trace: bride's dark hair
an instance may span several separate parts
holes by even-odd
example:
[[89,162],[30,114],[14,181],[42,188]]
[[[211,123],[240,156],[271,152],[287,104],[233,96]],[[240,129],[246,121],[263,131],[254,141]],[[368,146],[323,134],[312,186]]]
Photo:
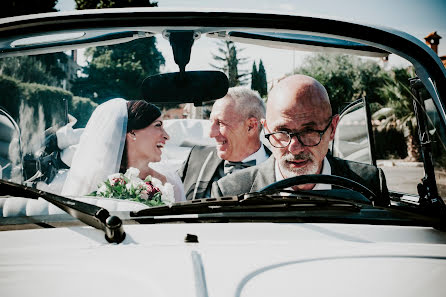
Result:
[[[133,130],[137,130],[146,128],[152,123],[159,117],[161,116],[161,112],[159,108],[154,105],[143,100],[133,100],[131,101],[127,101],[128,120],[127,123],[127,133]],[[123,173],[127,170],[127,144],[125,142],[120,167],[120,172]]]

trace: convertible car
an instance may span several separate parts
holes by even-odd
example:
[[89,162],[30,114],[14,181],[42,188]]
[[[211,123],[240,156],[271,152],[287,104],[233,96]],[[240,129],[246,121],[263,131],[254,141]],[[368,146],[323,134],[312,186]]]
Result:
[[[414,37],[396,30],[329,19],[282,14],[221,11],[164,10],[152,8],[74,11],[14,17],[0,20],[0,231],[0,296],[7,296],[249,296],[444,296],[446,289],[446,208],[443,199],[446,195],[445,147],[446,141],[446,69],[434,51]],[[208,133],[210,125],[207,119],[213,102],[225,95],[234,77],[228,70],[230,52],[239,49],[237,83],[250,85],[251,67],[243,64],[246,59],[252,62],[259,57],[267,67],[268,90],[285,76],[299,70],[295,55],[301,53],[327,64],[334,59],[355,62],[338,67],[352,74],[359,69],[370,69],[355,76],[356,81],[344,83],[335,75],[328,77],[321,74],[317,79],[343,86],[344,98],[336,103],[336,110],[342,116],[329,152],[335,156],[382,167],[386,175],[390,198],[388,205],[379,205],[359,187],[325,176],[311,176],[271,185],[257,192],[228,197],[213,197],[151,207],[138,201],[90,196],[66,197],[60,194],[75,150],[87,121],[97,105],[115,97],[128,99],[147,98],[165,111],[164,125],[171,138],[165,146],[160,166],[178,169],[194,145],[215,145]],[[404,60],[409,78],[399,82],[396,70],[380,86],[372,78],[372,68],[387,71],[386,61],[395,57]],[[296,184],[321,181],[341,187],[332,190],[295,192],[283,189]],[[373,98],[369,93],[378,86],[394,90]],[[119,88],[138,80],[138,89]],[[359,85],[363,88],[351,95],[346,90]],[[415,151],[417,156],[410,162],[401,161]],[[278,69],[281,64],[294,65],[287,70]],[[357,63],[372,66],[352,69]],[[144,65],[158,60],[156,68]],[[115,73],[126,73],[120,81]],[[337,96],[327,87],[331,99]],[[223,62],[220,67],[211,67],[216,62]],[[402,146],[404,155],[397,156]]]

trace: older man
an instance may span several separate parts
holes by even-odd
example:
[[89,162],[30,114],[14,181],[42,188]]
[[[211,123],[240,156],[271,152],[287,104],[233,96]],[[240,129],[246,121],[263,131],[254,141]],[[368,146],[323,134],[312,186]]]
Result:
[[[384,175],[381,169],[361,163],[347,161],[335,158],[328,154],[329,143],[334,137],[339,115],[332,115],[331,107],[328,94],[323,86],[313,78],[302,75],[293,75],[279,82],[270,92],[267,107],[266,118],[264,122],[265,136],[271,144],[273,156],[262,164],[224,178],[214,183],[212,190],[212,196],[228,196],[257,191],[270,184],[283,179],[301,175],[314,174],[322,174],[342,176],[358,182],[372,190],[379,197],[375,204],[384,205],[389,204],[388,193]],[[306,184],[295,187],[301,190],[331,189],[331,185],[319,184]]]
[[260,135],[262,128],[261,121],[265,116],[265,105],[257,93],[245,87],[235,87],[229,89],[227,95],[214,103],[210,117],[211,122],[210,137],[216,139],[217,147],[195,146],[178,172],[184,184],[186,196],[188,200],[210,197],[212,183],[224,176],[234,172],[263,162],[268,159],[271,153],[260,141]]

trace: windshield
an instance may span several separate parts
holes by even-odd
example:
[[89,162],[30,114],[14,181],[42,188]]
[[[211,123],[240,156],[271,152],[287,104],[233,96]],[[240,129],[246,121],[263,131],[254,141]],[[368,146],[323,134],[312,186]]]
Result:
[[[46,54],[4,57],[0,61],[0,108],[1,142],[0,173],[3,180],[25,185],[56,194],[111,207],[110,211],[128,210],[136,211],[150,207],[185,203],[200,199],[227,197],[262,191],[271,183],[299,175],[339,175],[367,189],[339,180],[313,178],[282,186],[289,190],[333,190],[345,188],[361,193],[361,198],[351,194],[351,201],[378,206],[390,206],[393,200],[419,200],[417,186],[425,174],[408,79],[417,77],[412,67],[407,61],[370,48],[361,48],[363,55],[352,54],[351,48],[363,45],[348,43],[349,50],[313,52],[307,48],[296,50],[251,44],[251,32],[227,34],[223,31],[207,34],[192,34],[190,61],[186,62],[185,71],[196,71],[195,76],[174,76],[167,73],[179,71],[171,45],[183,46],[182,36],[127,31],[114,33],[117,37],[134,39],[119,44],[83,48]],[[426,101],[426,108],[433,137],[435,170],[440,196],[445,197],[444,156],[445,126],[439,119],[432,102]],[[253,166],[264,166],[266,176],[262,182],[238,174],[242,169],[253,173]],[[52,41],[62,42],[84,38],[77,33],[51,35]],[[33,46],[45,39],[25,38],[15,41],[14,47]],[[189,84],[192,98],[178,92],[175,84]],[[332,197],[349,200],[349,193],[339,192]],[[360,98],[365,106],[345,108]],[[289,101],[298,92],[306,101]],[[210,70],[224,73],[225,81],[216,72],[197,73]],[[18,214],[32,215],[40,213],[25,210]],[[340,47],[341,41],[332,39],[327,41]],[[211,82],[217,83],[224,93],[211,86]],[[310,42],[320,42],[318,38],[311,36]],[[155,78],[157,74],[166,74],[163,79]]]

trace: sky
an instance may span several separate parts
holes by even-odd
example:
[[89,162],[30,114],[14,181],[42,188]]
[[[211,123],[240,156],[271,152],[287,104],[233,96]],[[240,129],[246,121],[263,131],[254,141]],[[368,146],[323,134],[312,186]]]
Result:
[[[434,31],[442,37],[439,47],[439,56],[446,55],[446,0],[374,0],[370,1],[348,0],[334,0],[288,1],[276,0],[272,1],[258,0],[158,0],[158,7],[165,8],[181,7],[192,8],[212,8],[260,10],[272,10],[284,13],[292,13],[303,15],[332,18],[366,24],[372,24],[397,29],[408,33],[423,41],[425,36]],[[276,78],[292,71],[292,66],[298,66],[303,60],[307,54],[302,52],[288,52],[278,50],[269,57],[262,57],[269,78]],[[165,71],[178,71],[173,61],[167,40],[158,40],[158,47],[166,58],[166,66]],[[193,50],[190,65],[194,65],[195,69],[187,68],[189,70],[195,70],[209,67],[208,62],[202,63],[204,55],[210,57],[210,53],[197,52]],[[74,0],[59,0],[56,8],[61,11],[74,10],[75,6]],[[243,54],[255,60],[260,54],[260,47],[246,46]],[[408,65],[405,61],[399,58],[391,56],[389,61],[391,65],[398,66]],[[268,68],[274,63],[274,69]]]

